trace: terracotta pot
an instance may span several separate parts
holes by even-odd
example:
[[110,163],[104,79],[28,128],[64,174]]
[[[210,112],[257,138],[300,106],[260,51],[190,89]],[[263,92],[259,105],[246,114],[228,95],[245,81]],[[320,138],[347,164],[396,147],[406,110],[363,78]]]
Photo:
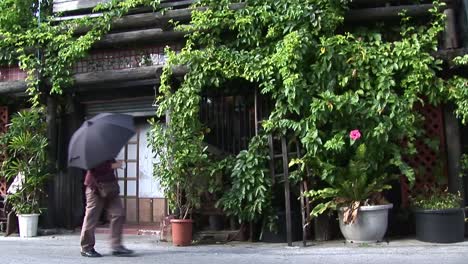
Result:
[[187,246],[191,244],[192,240],[192,230],[193,220],[189,219],[171,219],[170,221],[172,225],[172,239],[173,245],[178,246]]

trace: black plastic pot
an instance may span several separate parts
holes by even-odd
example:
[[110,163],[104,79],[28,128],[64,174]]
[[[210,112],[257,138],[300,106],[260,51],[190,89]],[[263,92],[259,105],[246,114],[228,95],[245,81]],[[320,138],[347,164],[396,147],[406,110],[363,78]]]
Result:
[[414,210],[416,231],[416,237],[419,241],[438,243],[455,243],[464,241],[464,230],[465,226],[464,219],[464,210],[461,208],[452,208],[454,209],[434,210],[428,210],[418,209]]
[[[266,228],[263,233],[262,242],[275,243],[286,243],[287,241],[286,219],[286,215],[284,211],[279,211],[281,212],[277,212],[278,219],[277,220],[277,232],[272,232]],[[291,212],[292,224],[292,241],[299,241],[302,237],[302,232],[300,214],[293,211]]]
[[333,217],[327,213],[324,213],[313,219],[314,235],[314,240],[319,241],[327,241],[332,239],[333,235],[332,233]]
[[224,227],[224,220],[222,215],[209,215],[209,229],[211,230],[218,231],[223,229]]

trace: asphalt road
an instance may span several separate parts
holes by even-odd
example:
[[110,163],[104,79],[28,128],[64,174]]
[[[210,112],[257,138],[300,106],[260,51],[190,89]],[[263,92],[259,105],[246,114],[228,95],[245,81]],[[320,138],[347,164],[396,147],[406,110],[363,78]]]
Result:
[[98,263],[102,264],[109,263],[159,264],[199,263],[210,264],[221,263],[225,264],[236,263],[272,264],[281,263],[309,264],[318,263],[362,264],[366,263],[391,264],[468,264],[468,241],[455,244],[434,244],[424,243],[413,240],[392,240],[388,243],[361,245],[355,245],[345,244],[339,241],[316,244],[306,247],[287,247],[283,244],[247,243],[232,243],[220,245],[201,245],[186,247],[174,247],[167,243],[159,242],[155,237],[147,236],[125,236],[125,245],[138,253],[133,257],[115,257],[110,255],[105,235],[98,235],[96,250],[103,254],[104,258],[94,259],[81,257],[79,253],[79,238],[77,234],[70,235],[48,236],[26,239],[21,239],[17,237],[0,238],[1,264],[37,264]]

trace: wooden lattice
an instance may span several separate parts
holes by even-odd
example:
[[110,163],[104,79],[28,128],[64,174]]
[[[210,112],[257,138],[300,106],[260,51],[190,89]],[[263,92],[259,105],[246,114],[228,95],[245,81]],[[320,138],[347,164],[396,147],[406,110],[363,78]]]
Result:
[[[0,135],[6,131],[6,126],[8,122],[8,108],[6,107],[0,106]],[[5,195],[6,193],[7,187],[7,183],[5,179],[0,175],[0,195]],[[2,162],[3,158],[0,152],[0,163]]]
[[8,121],[8,108],[6,107],[0,106],[0,133],[4,133],[6,130],[6,125]]
[[0,67],[0,82],[6,81],[10,81],[25,80],[25,79],[27,76],[26,72],[25,72],[18,67]]
[[403,177],[401,181],[402,201],[402,206],[408,206],[409,201],[408,200],[409,196],[414,196],[425,191],[425,189],[435,185],[437,180],[436,173],[442,173],[442,177],[447,177],[446,168],[446,158],[440,155],[445,152],[445,136],[443,122],[443,114],[442,107],[435,107],[430,105],[426,105],[423,107],[419,107],[417,111],[424,116],[424,127],[427,138],[434,139],[439,140],[439,149],[438,154],[421,140],[416,141],[416,145],[418,153],[414,156],[405,160],[415,169],[416,175],[416,179],[414,187],[410,189],[407,179]]

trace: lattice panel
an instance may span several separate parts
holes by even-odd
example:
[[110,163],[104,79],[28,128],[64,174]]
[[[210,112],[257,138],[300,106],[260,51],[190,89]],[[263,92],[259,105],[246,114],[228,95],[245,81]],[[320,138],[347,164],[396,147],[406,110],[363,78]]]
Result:
[[[166,62],[166,56],[164,53],[165,46],[158,46],[153,46],[130,49],[123,49],[101,50],[92,52],[85,58],[77,62],[74,66],[73,72],[75,73],[98,72],[112,70],[127,69],[147,66],[162,65]],[[179,44],[172,45],[169,45],[172,50],[179,51],[183,47]]]
[[[6,131],[6,126],[8,122],[8,108],[6,107],[0,106],[0,135]],[[7,187],[7,183],[4,178],[0,175],[0,195],[5,195],[6,193]],[[0,164],[3,160],[3,158],[0,153]]]
[[8,108],[6,107],[0,106],[0,134],[5,132],[6,130],[6,125],[8,121]]
[[12,81],[25,80],[25,79],[27,75],[26,73],[17,67],[0,67],[0,82],[7,81]]
[[7,188],[7,184],[5,179],[3,178],[1,179],[0,180],[0,195],[2,196],[6,195]]
[[[439,173],[442,167],[443,176],[447,178],[445,158],[440,156],[424,143],[421,141],[417,141],[416,145],[418,152],[415,156],[405,160],[415,169],[416,175],[416,181],[414,186],[411,190],[406,178],[402,177],[401,181],[402,201],[402,206],[408,206],[408,199],[410,195],[414,196],[423,192],[425,188],[433,186],[436,182],[435,173]],[[443,122],[443,114],[442,107],[435,107],[430,105],[426,105],[418,108],[419,113],[423,115],[425,119],[424,123],[424,127],[426,134],[429,138],[439,140],[440,144],[440,149],[439,153],[445,153],[445,136]]]

